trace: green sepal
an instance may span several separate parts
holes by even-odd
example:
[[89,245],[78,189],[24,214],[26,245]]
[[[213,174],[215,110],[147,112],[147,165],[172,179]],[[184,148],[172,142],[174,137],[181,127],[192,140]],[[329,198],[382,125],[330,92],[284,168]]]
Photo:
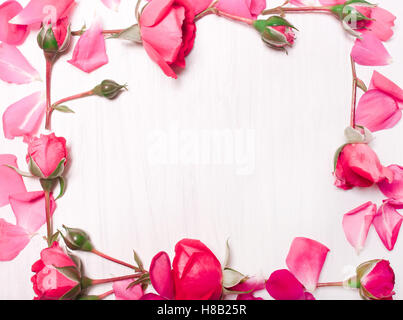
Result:
[[64,157],[59,163],[55,170],[53,172],[47,179],[53,179],[57,178],[63,174],[65,168],[65,164],[66,160]]
[[74,300],[81,292],[81,288],[80,284],[78,284],[59,299],[60,300]]
[[285,35],[278,31],[274,29],[269,27],[264,30],[262,34],[262,40],[268,45],[272,47],[277,49],[281,49],[285,47],[286,45],[290,45]]
[[52,29],[51,25],[50,25],[43,35],[42,46],[41,48],[46,52],[50,52],[51,53],[56,52],[60,49],[59,48],[56,38]]
[[137,285],[146,283],[149,284],[150,282],[150,277],[148,273],[145,273],[136,280],[131,283],[128,285],[126,290],[127,290]]
[[93,280],[89,278],[84,276],[84,277],[81,278],[81,285],[82,289],[86,289],[92,286],[93,284]]
[[354,276],[344,281],[344,286],[355,289],[357,289],[361,287],[360,281],[357,278],[357,276]]
[[28,164],[29,170],[34,176],[41,178],[45,178],[44,174],[42,172],[39,167],[32,158],[30,155],[30,159]]
[[343,144],[342,146],[337,149],[335,154],[334,157],[334,172],[336,171],[337,165],[339,158],[340,155],[342,151],[347,144]]
[[56,183],[57,183],[57,179],[42,179],[41,177],[40,182],[43,190],[49,192],[53,191],[54,188]]
[[226,244],[226,249],[225,254],[224,265],[223,263],[224,268],[228,268],[230,263],[231,252],[229,243],[229,239],[227,239]]
[[73,110],[68,107],[64,105],[55,105],[57,106],[52,106],[52,109],[63,113],[75,113],[74,110]]
[[67,228],[64,224],[63,227],[66,231],[66,236],[61,233],[63,239],[67,247],[72,250],[77,251],[75,250],[80,251],[91,252],[94,248],[93,244],[91,242],[90,238],[86,232],[80,229],[71,228]]
[[7,167],[13,170],[18,174],[21,176],[26,177],[34,177],[33,175],[28,172],[25,172],[13,166],[4,164],[3,166]]
[[246,276],[239,272],[233,269],[229,268],[225,268],[223,271],[223,287],[228,289],[233,287],[246,280],[247,278]]
[[288,21],[285,19],[279,16],[272,16],[266,20],[267,24],[265,25],[274,27],[277,26],[286,26],[296,30],[298,30],[297,28]]
[[111,36],[111,38],[116,38],[131,41],[137,43],[142,43],[140,28],[138,24],[135,24],[117,34]]
[[64,196],[65,192],[65,187],[66,185],[65,180],[64,178],[60,176],[59,178],[58,176],[58,180],[60,189],[59,194],[55,199],[56,200],[57,200]]
[[138,267],[141,271],[144,271],[144,265],[141,259],[135,250],[133,250],[133,253],[134,259]]
[[58,231],[52,235],[49,240],[49,244],[51,245],[55,242],[58,241],[58,240],[60,236],[60,232]]
[[248,291],[236,291],[228,290],[227,288],[223,288],[222,292],[223,292],[224,295],[228,295],[237,294],[237,295],[242,294],[249,294],[253,292],[253,289],[252,289]]
[[93,295],[86,295],[84,296],[80,296],[76,299],[78,300],[91,301],[96,301],[100,300],[99,296]]
[[75,281],[79,283],[81,282],[81,275],[76,266],[74,266],[58,267],[54,266],[55,268],[56,269],[66,277],[73,281]]

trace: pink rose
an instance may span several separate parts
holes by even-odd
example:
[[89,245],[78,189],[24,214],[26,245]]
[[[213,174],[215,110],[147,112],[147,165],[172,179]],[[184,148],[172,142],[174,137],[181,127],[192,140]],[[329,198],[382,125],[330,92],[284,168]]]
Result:
[[166,75],[176,79],[177,75],[172,68],[177,66],[183,68],[186,66],[185,58],[193,48],[196,31],[196,27],[194,21],[194,10],[191,4],[186,0],[152,0],[144,9],[141,15],[140,22],[140,29],[143,45],[147,53],[154,62],[157,63]]
[[395,282],[395,275],[393,270],[390,266],[389,261],[383,260],[374,260],[361,264],[357,269],[357,276],[359,281],[360,291],[361,296],[365,299],[370,300],[392,300],[395,292],[393,291]]
[[64,17],[53,24],[49,23],[43,26],[39,34],[37,39],[39,45],[41,49],[48,53],[63,53],[69,48],[71,41],[70,23],[68,17]]
[[385,179],[389,180],[389,182],[393,182],[393,172],[388,168],[382,166],[378,157],[374,151],[366,144],[359,143],[357,144],[348,144],[344,146],[338,157],[335,173],[336,180],[335,185],[340,188],[346,190],[355,187],[368,187]]
[[61,137],[56,137],[54,133],[47,135],[42,135],[39,137],[32,137],[28,144],[28,149],[27,162],[30,164],[29,167],[32,174],[41,178],[55,178],[61,175],[63,172],[67,157],[66,140]]
[[[58,242],[54,242],[52,246],[41,251],[41,259],[34,263],[31,270],[36,274],[31,279],[35,293],[37,294],[36,300],[57,300],[61,299],[70,300],[75,298],[81,292],[80,280],[81,274],[80,265],[77,265],[69,255],[67,255],[59,245]],[[78,259],[76,263],[80,264]]]

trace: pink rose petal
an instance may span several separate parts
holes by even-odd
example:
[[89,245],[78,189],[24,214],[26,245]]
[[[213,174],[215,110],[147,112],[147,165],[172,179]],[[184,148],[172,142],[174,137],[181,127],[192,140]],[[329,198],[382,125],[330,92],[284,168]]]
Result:
[[392,58],[380,40],[375,36],[370,33],[366,33],[362,35],[362,39],[356,39],[355,44],[352,50],[351,55],[356,63],[361,65],[370,66],[382,66],[390,64],[392,62]]
[[0,79],[9,83],[21,84],[25,84],[40,79],[39,73],[35,70],[17,48],[14,46],[9,45],[5,43],[0,43]]
[[377,89],[381,91],[399,101],[403,102],[403,89],[402,89],[396,84],[378,72],[374,70],[370,85],[370,89]]
[[376,230],[384,245],[389,251],[393,250],[398,237],[401,225],[403,221],[403,217],[398,213],[397,209],[403,209],[403,202],[398,201],[394,200],[386,200],[383,204],[379,209],[377,214],[374,219],[373,223]]
[[[26,192],[22,193],[14,194],[10,196],[10,201],[11,207],[16,217],[17,225],[23,228],[30,234],[32,234],[39,230],[40,227],[46,223],[46,211],[45,196],[43,191],[36,192]],[[54,199],[52,195],[50,197],[50,204],[51,214],[52,216],[56,208],[56,204]]]
[[158,300],[160,301],[167,300],[162,297],[156,294],[150,293],[148,294],[144,294],[146,295],[142,296],[140,300]]
[[149,273],[150,273],[150,279],[153,287],[161,296],[171,300],[174,299],[174,285],[171,268],[171,263],[168,254],[164,252],[160,252],[152,260]]
[[10,261],[17,257],[20,252],[29,244],[30,238],[28,234],[22,227],[11,224],[7,222],[3,219],[0,219],[0,261]]
[[369,230],[377,211],[377,206],[371,202],[367,202],[359,207],[345,214],[343,218],[343,228],[347,239],[351,245],[355,248],[358,253],[363,249],[366,241]]
[[9,106],[3,115],[3,126],[4,134],[7,139],[12,139],[21,136],[30,136],[35,134],[38,130],[44,116],[46,107],[44,97],[41,91],[32,94]]
[[152,0],[154,1],[150,1],[148,5],[144,8],[143,13],[141,17],[141,25],[143,26],[150,27],[159,23],[166,15],[171,8],[171,7],[174,2],[174,0]]
[[26,189],[22,177],[18,174],[12,169],[5,166],[5,165],[9,165],[14,167],[18,167],[17,164],[17,158],[13,155],[9,155],[5,154],[0,156],[0,207],[4,206],[9,204],[9,198],[10,194],[26,192]]
[[116,11],[118,11],[120,4],[121,0],[101,0],[104,5],[110,9]]
[[108,57],[106,53],[105,39],[102,30],[102,25],[101,21],[97,20],[92,24],[91,28],[86,31],[80,38],[74,50],[73,56],[72,60],[67,61],[78,68],[83,71],[89,73],[95,70],[108,63]]
[[175,79],[177,79],[177,75],[176,74],[173,70],[167,63],[153,47],[145,41],[143,41],[143,46],[147,53],[153,62],[154,61],[159,66],[166,75]]
[[304,300],[305,296],[305,292],[304,287],[290,271],[285,269],[275,271],[271,274],[266,284],[266,288],[269,294],[276,300]]
[[29,33],[29,28],[25,25],[17,25],[7,22],[14,17],[22,10],[22,6],[16,1],[11,0],[5,2],[0,5],[0,41],[1,41],[10,45],[21,45],[25,40]]
[[128,288],[131,283],[135,280],[128,279],[130,280],[126,280],[115,282],[113,284],[113,289],[115,296],[116,300],[140,300],[140,299],[143,295],[143,291],[141,285],[136,285],[129,288]]
[[392,165],[388,167],[393,173],[394,175],[393,183],[389,183],[389,181],[385,180],[382,181],[378,183],[378,186],[382,193],[387,197],[393,199],[399,200],[399,199],[403,200],[403,167],[396,165]]
[[367,33],[369,32],[374,34],[379,40],[384,41],[388,41],[392,37],[394,33],[392,28],[395,24],[396,17],[388,11],[378,6],[378,7],[371,8],[370,18],[374,20],[368,23],[366,31],[365,29],[360,32]]
[[316,288],[317,283],[324,263],[329,250],[327,247],[316,241],[306,238],[299,237],[293,240],[289,253],[286,260],[286,264],[293,275],[303,284],[307,291],[313,292]]
[[248,292],[250,293],[242,294],[238,294],[237,299],[238,300],[263,300],[263,299],[259,297],[255,297],[254,294],[255,292],[263,290],[265,288],[265,284],[266,280],[261,277],[253,277],[249,278],[245,281],[231,288],[231,291]]
[[221,0],[215,5],[218,9],[229,14],[230,14],[250,19],[256,19],[259,14],[266,8],[266,0]]

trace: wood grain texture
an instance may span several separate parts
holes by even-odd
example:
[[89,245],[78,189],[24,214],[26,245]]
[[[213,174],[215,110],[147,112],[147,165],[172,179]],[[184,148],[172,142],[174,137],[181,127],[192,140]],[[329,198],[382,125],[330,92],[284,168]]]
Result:
[[[343,130],[348,125],[351,82],[349,55],[353,40],[342,31],[340,24],[333,17],[307,14],[288,17],[300,30],[295,47],[287,55],[265,47],[255,31],[242,25],[213,16],[207,17],[199,22],[196,45],[177,81],[166,78],[149,59],[141,46],[109,39],[107,45],[110,63],[89,76],[67,63],[71,53],[61,59],[54,68],[53,98],[57,99],[89,89],[107,77],[129,85],[129,90],[112,102],[93,97],[67,104],[77,112],[73,115],[55,114],[53,124],[56,134],[67,138],[71,156],[67,177],[68,187],[65,197],[59,201],[55,217],[56,228],[63,224],[83,228],[89,232],[98,249],[122,259],[132,260],[132,248],[139,252],[147,267],[153,255],[163,249],[173,257],[174,244],[186,236],[204,241],[223,261],[226,241],[229,237],[233,251],[232,266],[247,274],[261,274],[267,278],[274,269],[285,267],[285,258],[292,240],[295,236],[306,236],[326,244],[331,250],[321,277],[322,281],[340,281],[360,263],[373,258],[388,258],[397,272],[396,298],[402,298],[403,240],[399,239],[393,252],[388,252],[383,246],[374,229],[370,230],[365,250],[358,257],[342,232],[341,220],[344,213],[369,200],[380,203],[383,198],[377,188],[344,192],[333,187],[332,164],[334,152],[343,142]],[[33,297],[30,268],[45,244],[41,237],[45,232],[45,228],[14,261],[0,264],[0,299],[29,299]],[[96,14],[102,16],[107,29],[124,27],[134,23],[133,1],[124,0],[118,14],[104,8],[100,1],[80,1],[74,20],[74,30],[89,22]],[[215,132],[232,137],[241,155],[249,154],[253,170],[239,175],[243,157],[230,156],[227,162],[208,160],[205,152],[214,148],[200,148],[201,137]],[[403,127],[401,122],[396,128],[378,133],[373,146],[384,164],[403,163],[402,135]],[[398,19],[394,38],[387,45],[395,61],[391,66],[376,69],[403,86],[403,26]],[[89,276],[96,278],[124,275],[128,270],[87,254],[81,254]],[[41,83],[17,86],[0,83],[1,112],[13,102],[45,85]],[[38,70],[44,75],[44,61],[32,34],[21,50]],[[26,146],[19,140],[7,141],[3,137],[0,141],[0,152],[17,154],[21,168],[25,168]],[[325,288],[317,291],[317,299],[359,299],[357,292]],[[403,4],[395,0],[379,0],[381,5],[403,20]],[[171,157],[162,164],[152,157],[158,145],[166,146]],[[251,133],[251,147],[248,152],[242,150],[244,139],[236,133]],[[358,74],[368,83],[373,68],[358,67]],[[12,220],[11,208],[0,209],[0,217]],[[35,181],[26,180],[30,190],[38,190],[39,186]],[[109,286],[95,288],[95,294],[107,291]],[[282,1],[269,1],[271,7]],[[229,141],[223,145],[233,150]]]

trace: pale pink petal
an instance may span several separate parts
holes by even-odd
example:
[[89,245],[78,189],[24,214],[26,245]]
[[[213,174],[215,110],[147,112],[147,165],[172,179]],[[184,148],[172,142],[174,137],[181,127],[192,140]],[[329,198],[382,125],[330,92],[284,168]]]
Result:
[[396,100],[382,91],[375,89],[366,92],[361,98],[357,106],[356,117],[356,123],[367,128],[373,132],[394,127],[401,119],[402,113]]
[[17,257],[20,252],[29,244],[30,238],[26,231],[22,228],[18,226],[13,225],[7,222],[3,219],[0,219],[0,261],[10,261]]
[[362,39],[356,39],[355,44],[352,50],[351,55],[356,63],[361,65],[370,66],[382,66],[390,64],[392,62],[392,58],[380,40],[375,36],[370,33],[366,33],[362,35]]
[[148,294],[144,294],[146,295],[142,296],[140,300],[157,300],[161,301],[166,300],[166,299],[156,294],[150,293]]
[[374,71],[371,81],[370,85],[370,89],[377,89],[394,98],[398,100],[403,102],[403,89],[402,89],[396,84],[378,72]]
[[141,16],[141,25],[143,26],[150,27],[154,25],[159,23],[161,19],[165,17],[169,10],[171,10],[172,5],[174,2],[174,0],[154,0],[149,2],[149,4],[145,7]]
[[296,277],[288,270],[284,269],[275,271],[271,274],[266,284],[266,288],[269,294],[276,300],[304,300],[305,294],[304,286],[300,283]]
[[73,56],[72,60],[67,61],[78,68],[83,71],[89,73],[95,70],[108,63],[108,57],[106,53],[105,39],[102,30],[102,23],[98,20],[92,24],[91,28],[86,31],[80,38],[74,50]]
[[120,4],[121,0],[101,0],[104,5],[110,9],[116,11],[118,11]]
[[174,284],[172,275],[171,264],[168,254],[164,252],[159,252],[153,259],[150,266],[150,271],[149,269],[151,283],[153,287],[161,296],[171,300],[174,298]]
[[306,238],[298,237],[293,240],[291,247],[286,260],[287,265],[292,274],[303,284],[307,291],[313,292],[316,288],[319,277],[329,249],[319,242]]
[[134,282],[134,280],[130,279],[126,280],[120,281],[113,283],[113,289],[115,296],[116,300],[140,300],[140,299],[143,295],[143,291],[141,285],[136,285],[129,288],[130,284]]
[[218,9],[229,14],[230,14],[250,19],[256,19],[259,14],[266,8],[266,0],[221,0],[215,5]]
[[320,4],[324,6],[332,6],[336,5],[343,4],[347,1],[345,0],[319,0]]
[[22,177],[18,174],[12,169],[4,165],[9,165],[17,168],[17,158],[13,155],[9,155],[5,154],[0,156],[0,207],[4,206],[9,204],[9,198],[10,194],[17,193],[26,192],[26,190]]
[[26,38],[29,33],[29,28],[25,25],[17,25],[8,23],[8,21],[18,14],[22,10],[22,6],[16,1],[12,0],[4,2],[0,6],[0,41],[12,45],[20,45],[24,42]]
[[[16,216],[17,225],[23,228],[30,234],[35,233],[40,227],[46,223],[46,209],[45,196],[43,191],[36,192],[27,192],[10,195],[10,204],[15,216]],[[52,216],[56,208],[56,204],[54,199],[52,195],[50,197],[50,211]]]
[[46,104],[42,92],[37,92],[32,94],[9,106],[3,115],[3,126],[4,134],[7,139],[12,139],[16,137],[33,135],[37,132],[45,114]]
[[397,238],[399,234],[400,228],[403,221],[403,217],[398,213],[397,209],[403,209],[403,202],[398,201],[394,200],[386,200],[383,204],[379,209],[377,214],[374,219],[373,223],[376,230],[378,234],[386,248],[390,251],[394,248]]
[[17,48],[14,46],[9,45],[5,43],[0,43],[0,79],[9,83],[24,84],[40,79],[39,73],[35,70]]
[[152,46],[145,41],[143,41],[143,46],[147,53],[151,59],[152,60],[159,65],[159,66],[166,75],[175,79],[177,79],[177,75],[176,74],[172,69]]
[[74,0],[31,0],[25,8],[14,18],[9,22],[16,24],[25,25],[29,25],[43,22],[45,19],[48,22],[56,23],[59,19],[68,16],[76,4]]
[[377,206],[371,202],[367,202],[359,207],[345,214],[343,218],[343,228],[347,239],[352,246],[356,249],[358,254],[364,247],[370,227],[377,212]]
[[388,167],[392,171],[394,175],[393,181],[394,182],[390,183],[388,182],[390,181],[384,180],[378,183],[378,186],[382,193],[387,197],[392,199],[403,200],[403,167],[396,165],[392,165]]

